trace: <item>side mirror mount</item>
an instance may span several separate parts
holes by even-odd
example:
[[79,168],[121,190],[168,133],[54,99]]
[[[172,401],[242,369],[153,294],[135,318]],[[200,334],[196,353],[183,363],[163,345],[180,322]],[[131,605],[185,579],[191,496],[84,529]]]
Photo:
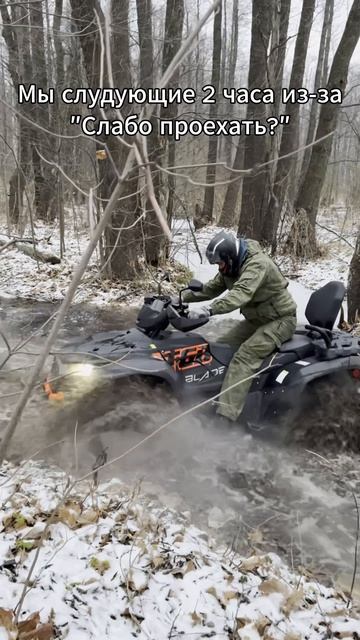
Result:
[[189,283],[187,287],[190,290],[194,292],[201,292],[203,289],[203,283],[200,281],[196,279],[192,279]]
[[196,279],[192,279],[187,286],[180,290],[179,294],[179,298],[180,306],[182,306],[182,293],[187,290],[190,290],[194,292],[201,292],[203,289],[203,283],[200,281]]

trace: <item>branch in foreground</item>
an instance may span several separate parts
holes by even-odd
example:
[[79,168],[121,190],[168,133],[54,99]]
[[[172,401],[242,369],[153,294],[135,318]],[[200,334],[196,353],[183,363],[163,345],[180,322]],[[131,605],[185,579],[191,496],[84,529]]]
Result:
[[121,178],[114,190],[101,218],[87,247],[74,273],[73,278],[66,295],[61,305],[51,331],[44,345],[43,351],[38,358],[31,376],[15,408],[6,430],[0,446],[0,461],[3,461],[8,446],[31,393],[33,387],[36,383],[44,365],[52,345],[56,338],[62,323],[70,307],[73,297],[87,267],[89,261],[104,230],[106,225],[111,218],[111,215],[123,190],[125,181],[134,164],[134,154],[133,150],[129,152]]
[[[34,385],[40,375],[48,355],[72,301],[78,286],[86,270],[89,261],[107,225],[111,219],[112,213],[124,189],[124,184],[133,168],[138,151],[134,144],[128,154],[121,177],[114,189],[101,218],[74,273],[73,278],[66,295],[61,305],[50,333],[44,345],[43,350],[36,362],[31,376],[14,410],[0,445],[0,462],[3,460],[9,444],[29,398]],[[185,55],[190,49],[203,25],[219,4],[220,0],[216,0],[207,11],[176,55],[160,80],[159,87],[164,87],[169,81]],[[162,212],[158,211],[162,225],[165,232],[167,225],[166,221],[163,217]],[[147,183],[151,191],[151,180]],[[63,136],[73,138],[82,136]],[[0,102],[5,103],[0,97]]]

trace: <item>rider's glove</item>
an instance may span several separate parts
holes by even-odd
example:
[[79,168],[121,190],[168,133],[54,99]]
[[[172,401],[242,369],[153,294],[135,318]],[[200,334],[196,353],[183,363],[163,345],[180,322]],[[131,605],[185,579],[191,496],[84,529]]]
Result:
[[190,310],[188,314],[188,318],[192,319],[203,318],[208,318],[212,315],[212,311],[210,308],[206,307],[201,307],[196,309]]
[[171,296],[171,305],[177,307],[178,307],[180,303],[180,299],[178,295],[173,295],[175,296]]

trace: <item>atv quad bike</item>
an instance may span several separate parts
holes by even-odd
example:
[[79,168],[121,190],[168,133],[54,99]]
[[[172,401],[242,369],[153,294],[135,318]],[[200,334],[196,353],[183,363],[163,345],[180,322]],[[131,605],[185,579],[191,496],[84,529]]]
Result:
[[[181,290],[178,303],[174,305],[170,296],[160,294],[146,296],[134,328],[123,331],[110,331],[89,336],[86,340],[69,345],[66,352],[56,357],[52,375],[65,375],[64,381],[65,407],[77,408],[81,423],[100,415],[99,424],[101,429],[101,415],[110,411],[113,405],[131,401],[127,393],[121,394],[121,380],[140,380],[143,387],[146,382],[157,388],[160,383],[179,401],[191,405],[220,393],[226,370],[234,354],[234,349],[226,343],[207,341],[198,330],[209,321],[207,317],[188,318],[188,305],[182,302],[182,294],[184,290],[200,291],[203,284],[193,279],[186,289]],[[314,382],[333,381],[344,377],[352,384],[355,395],[360,389],[360,338],[333,328],[345,295],[345,286],[340,282],[333,281],[311,294],[305,313],[308,324],[298,326],[292,339],[282,344],[280,348],[264,361],[251,386],[240,420],[255,430],[278,421],[296,407],[313,401]],[[104,395],[104,389],[111,389],[111,395]],[[105,409],[100,400],[106,397]]]

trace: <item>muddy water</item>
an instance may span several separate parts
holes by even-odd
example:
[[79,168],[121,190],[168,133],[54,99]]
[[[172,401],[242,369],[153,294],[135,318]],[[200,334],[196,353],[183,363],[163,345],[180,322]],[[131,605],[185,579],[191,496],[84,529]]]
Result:
[[[333,460],[331,472],[314,456],[302,449],[290,450],[262,441],[238,428],[220,429],[215,419],[194,414],[177,421],[102,473],[102,478],[117,475],[130,484],[141,480],[142,487],[158,501],[179,510],[190,512],[193,521],[211,532],[221,542],[237,550],[246,551],[250,541],[259,550],[277,552],[295,566],[301,564],[326,581],[337,576],[341,587],[346,589],[351,584],[356,533],[356,513],[351,488],[356,496],[360,494],[360,472],[359,457],[353,454],[340,456]],[[164,395],[145,393],[141,400],[124,397],[110,419],[76,431],[76,449],[74,445],[74,422],[64,423],[54,431],[54,410],[37,391],[28,405],[12,445],[12,455],[25,458],[32,452],[65,437],[65,443],[48,449],[40,456],[73,472],[83,473],[91,469],[97,456],[104,449],[111,458],[119,456],[140,441],[153,430],[154,426],[164,423],[178,411],[176,403]],[[126,309],[121,313],[80,305],[69,314],[59,337],[58,347],[72,337],[87,334],[95,330],[112,329],[132,325],[135,313]],[[0,305],[5,311],[0,324],[12,345],[40,327],[55,309],[54,305],[15,303],[0,300]],[[44,339],[44,330],[26,347],[27,353],[12,358],[0,374],[0,396],[15,393],[26,380],[27,369],[13,370],[31,364]],[[16,399],[12,396],[1,399],[0,430],[4,426]],[[138,419],[135,426],[130,417],[135,411]],[[7,352],[0,346],[1,359]],[[349,482],[346,487],[339,476]]]

